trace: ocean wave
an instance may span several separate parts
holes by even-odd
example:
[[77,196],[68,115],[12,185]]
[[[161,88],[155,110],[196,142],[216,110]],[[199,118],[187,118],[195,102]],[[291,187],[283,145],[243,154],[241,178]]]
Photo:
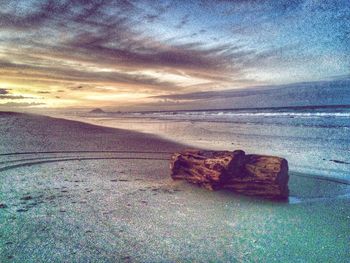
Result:
[[339,117],[350,118],[350,112],[334,112],[330,113],[328,112],[306,112],[308,113],[302,112],[304,113],[298,112],[247,112],[243,113],[231,112],[186,112],[184,113],[153,113],[150,115],[157,116],[168,116],[166,117],[172,116],[176,117],[185,116],[227,116],[225,117],[234,116],[232,117],[237,116],[250,117],[248,116],[257,117],[262,117],[266,116],[267,117],[284,117],[288,116],[303,117]]

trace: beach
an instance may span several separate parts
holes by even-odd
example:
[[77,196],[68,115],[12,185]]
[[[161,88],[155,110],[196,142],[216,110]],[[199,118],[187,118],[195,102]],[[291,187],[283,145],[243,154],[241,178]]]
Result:
[[333,105],[335,106],[322,106],[284,107],[214,110],[173,111],[163,112],[139,112],[121,113],[107,112],[102,114],[76,113],[68,112],[62,117],[98,125],[160,135],[164,138],[194,147],[218,150],[233,150],[242,149],[250,153],[277,155],[287,159],[292,171],[305,174],[309,176],[322,176],[336,180],[342,180],[350,183],[350,106]]
[[189,146],[154,135],[44,116],[4,112],[0,113],[0,204],[0,262],[348,262],[350,257],[349,242],[350,225],[349,184],[343,177],[331,178],[305,174],[291,170],[289,183],[290,197],[289,202],[275,202],[257,198],[247,197],[226,191],[213,192],[182,182],[173,181],[170,177],[169,160],[171,154]]

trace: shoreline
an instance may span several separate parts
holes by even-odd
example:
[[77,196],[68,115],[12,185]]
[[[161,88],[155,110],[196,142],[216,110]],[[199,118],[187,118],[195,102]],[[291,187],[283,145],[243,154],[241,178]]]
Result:
[[[322,126],[313,125],[306,128],[297,126],[291,127],[280,124],[266,124],[230,122],[220,122],[211,120],[194,121],[185,119],[171,120],[153,119],[142,117],[136,119],[125,117],[122,118],[90,116],[83,116],[77,117],[63,116],[63,118],[75,120],[91,124],[95,124],[106,127],[130,130],[158,136],[163,139],[177,143],[190,145],[189,148],[199,148],[211,150],[232,150],[241,149],[247,152],[268,155],[276,155],[286,158],[290,164],[290,172],[299,173],[317,178],[329,178],[329,180],[350,183],[350,179],[347,179],[349,172],[349,161],[346,154],[339,144],[334,145],[330,143],[322,144],[322,140],[316,141],[316,138],[321,139],[327,133],[337,141],[344,131],[338,131],[335,137],[334,132],[335,127],[328,127],[329,130],[323,130]],[[312,147],[313,153],[304,152],[303,147],[308,147]],[[258,131],[269,130],[276,136],[272,136],[268,133]],[[231,131],[233,135],[228,132],[218,132],[217,130],[226,130]],[[278,128],[282,132],[279,134],[275,132]],[[306,146],[304,142],[300,143],[303,139],[308,144]],[[291,146],[295,143],[295,147]],[[328,147],[332,147],[330,151]],[[317,158],[313,158],[316,154]]]
[[350,186],[295,176],[290,172],[290,204],[248,197],[225,191],[211,192],[183,182],[173,182],[169,175],[169,153],[180,150],[185,146],[168,141],[152,135],[88,124],[80,122],[38,115],[12,114],[7,115],[0,112],[0,175],[2,182],[0,189],[0,203],[7,206],[0,209],[0,262],[95,261],[101,262],[190,261],[229,261],[270,262],[275,260],[284,262],[312,260],[317,261],[331,259],[343,263],[349,256],[348,244],[349,198],[336,198],[349,191]]
[[[94,122],[85,121],[84,119],[71,119],[67,116],[62,116],[56,117],[45,115],[35,114],[29,113],[31,114],[12,112],[0,112],[0,118],[2,113],[13,115],[21,114],[30,116],[43,117],[54,119],[58,121],[64,121],[91,126],[91,128],[104,128],[114,130],[117,132],[125,134],[131,134],[135,136],[141,136],[145,140],[150,140],[150,139],[158,141],[160,143],[166,142],[176,147],[178,151],[186,148],[190,148],[194,146],[184,144],[168,138],[159,134],[144,132],[128,129],[118,128],[104,124],[97,124]],[[317,180],[326,181],[339,184],[350,185],[350,181],[345,179],[314,174],[298,172],[299,171],[289,170],[289,173],[295,176],[313,180]],[[31,154],[54,153],[91,153],[95,152],[102,153],[100,152],[109,153],[146,153],[144,154],[155,153],[151,151],[136,151],[138,150],[130,151],[124,150],[114,151],[78,151],[70,150],[72,151],[44,152],[26,152],[0,153],[0,156],[24,154]],[[175,151],[158,151],[158,153],[171,155]],[[213,149],[207,148],[208,151]]]

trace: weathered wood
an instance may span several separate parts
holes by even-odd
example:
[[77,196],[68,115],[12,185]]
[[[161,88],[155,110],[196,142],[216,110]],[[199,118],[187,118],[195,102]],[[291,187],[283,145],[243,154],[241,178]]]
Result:
[[246,155],[243,172],[241,177],[231,177],[228,182],[224,186],[224,188],[230,189],[243,194],[248,195],[261,196],[274,199],[282,199],[287,198],[289,193],[288,186],[288,161],[279,157],[272,156],[256,155],[252,154],[250,155]]
[[231,175],[236,174],[240,174],[240,169],[244,162],[245,155],[243,151],[236,151],[232,152],[226,151],[210,151],[188,150],[181,153],[175,153],[172,157],[171,169],[172,173],[171,175],[173,179],[183,179],[199,185],[211,190],[215,190],[221,188],[224,181],[228,180]]
[[288,197],[288,164],[286,160],[280,157],[257,155],[251,154],[246,156],[243,151],[239,150],[233,152],[225,151],[186,150],[180,153],[176,153],[172,156],[171,169],[171,177],[175,180],[184,180],[201,186],[211,190],[216,190],[224,188],[247,195],[261,196],[274,199],[284,199]]

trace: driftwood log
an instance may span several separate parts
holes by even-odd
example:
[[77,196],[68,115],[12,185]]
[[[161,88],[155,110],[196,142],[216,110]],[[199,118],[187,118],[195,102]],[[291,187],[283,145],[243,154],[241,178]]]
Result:
[[215,151],[193,150],[187,150],[180,153],[176,153],[172,156],[171,167],[171,177],[175,180],[184,180],[201,186],[211,190],[228,189],[247,195],[260,196],[271,199],[284,199],[288,198],[288,165],[287,160],[279,157],[250,154],[246,155],[244,151],[240,150],[234,151]]

